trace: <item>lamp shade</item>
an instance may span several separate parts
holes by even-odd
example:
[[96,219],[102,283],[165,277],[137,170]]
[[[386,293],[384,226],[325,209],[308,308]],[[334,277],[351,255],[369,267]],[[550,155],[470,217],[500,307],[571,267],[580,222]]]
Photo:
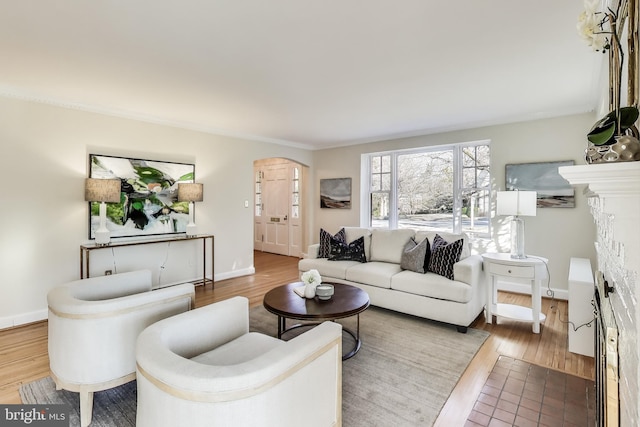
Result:
[[521,216],[536,216],[537,194],[535,191],[519,191],[499,191],[497,194],[497,214],[506,216],[510,215]]
[[197,202],[203,202],[203,184],[199,183],[179,183],[178,186],[178,201]]
[[96,202],[119,203],[121,194],[121,183],[120,179],[105,179],[87,178],[85,181],[85,201],[92,202]]

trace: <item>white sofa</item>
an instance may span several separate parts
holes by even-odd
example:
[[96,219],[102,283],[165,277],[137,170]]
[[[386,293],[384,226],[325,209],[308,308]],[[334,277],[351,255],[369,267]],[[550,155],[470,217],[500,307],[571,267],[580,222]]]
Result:
[[342,408],[342,328],[338,323],[326,322],[288,341],[249,331],[248,298],[235,297],[163,320],[151,326],[141,333],[138,339],[136,355],[138,368],[137,427],[203,427],[208,426],[258,427],[263,426],[296,427],[300,426],[319,427],[341,426]]
[[81,426],[86,427],[91,421],[94,392],[112,388],[135,379],[135,346],[138,335],[149,325],[159,320],[192,309],[195,296],[194,285],[189,283],[152,291],[152,276],[149,269],[74,281],[52,289],[47,296],[49,312],[48,317],[48,347],[51,375],[58,388],[80,393]]
[[[486,302],[485,280],[481,255],[472,255],[469,240],[466,234],[459,235],[403,229],[393,230],[372,229],[353,227],[344,227],[347,244],[364,235],[365,251],[367,262],[363,263],[347,260],[336,261],[317,257],[319,244],[314,244],[309,247],[306,257],[299,262],[300,273],[313,269],[319,270],[323,282],[343,283],[357,286],[367,292],[373,305],[425,318],[456,325],[459,332],[466,332],[467,328],[483,310]],[[450,243],[460,239],[465,239],[460,259],[453,267],[453,280],[431,272],[421,273],[402,269],[400,265],[403,251],[408,241],[412,238],[418,243],[427,237],[432,245],[436,233]]]

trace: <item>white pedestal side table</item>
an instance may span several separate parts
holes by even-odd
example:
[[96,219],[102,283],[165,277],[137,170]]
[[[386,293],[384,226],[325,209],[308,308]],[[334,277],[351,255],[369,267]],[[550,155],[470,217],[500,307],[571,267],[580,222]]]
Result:
[[[487,288],[486,323],[492,323],[494,315],[519,320],[532,322],[532,329],[534,333],[540,333],[540,324],[546,317],[541,311],[541,294],[542,282],[548,279],[547,260],[541,257],[529,256],[523,259],[511,258],[509,253],[486,253],[482,255],[484,263],[484,270],[487,277]],[[510,304],[497,303],[497,278],[507,279],[512,278],[529,280],[531,284],[532,303],[531,308]]]

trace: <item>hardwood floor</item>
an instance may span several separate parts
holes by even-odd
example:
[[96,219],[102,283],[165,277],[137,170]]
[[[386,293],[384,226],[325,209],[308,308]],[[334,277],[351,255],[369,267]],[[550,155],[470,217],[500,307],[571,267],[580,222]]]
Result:
[[[543,310],[547,317],[540,334],[532,334],[530,324],[500,319],[497,324],[486,325],[483,314],[473,323],[472,327],[489,331],[491,335],[479,351],[456,386],[436,422],[435,426],[463,426],[487,377],[499,355],[504,355],[592,380],[595,372],[593,358],[570,353],[567,347],[567,302],[543,299]],[[32,324],[0,331],[0,402],[6,404],[21,403],[18,391],[20,385],[48,376],[47,335],[47,323],[44,321]],[[217,282],[214,290],[210,285],[196,288],[196,307],[203,306],[238,295],[247,296],[252,307],[261,304],[263,295],[273,287],[298,280],[297,258],[255,252],[255,262],[256,274]],[[528,305],[531,299],[526,295],[499,293],[500,302]]]

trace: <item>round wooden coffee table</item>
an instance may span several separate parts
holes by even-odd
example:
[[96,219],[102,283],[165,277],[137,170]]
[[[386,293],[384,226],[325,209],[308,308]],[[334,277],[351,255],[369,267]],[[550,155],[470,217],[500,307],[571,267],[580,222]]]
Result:
[[[357,319],[356,333],[343,327],[343,331],[349,334],[355,341],[354,347],[350,352],[343,356],[343,361],[352,357],[360,350],[361,342],[359,335],[359,314],[369,308],[369,297],[366,292],[354,286],[343,284],[331,283],[334,287],[334,294],[330,300],[320,300],[316,297],[312,299],[303,298],[296,294],[293,289],[304,285],[301,281],[274,288],[265,294],[263,304],[266,310],[278,316],[278,339],[287,332],[300,327],[312,326],[328,320],[332,321],[356,315]],[[313,322],[286,327],[286,319],[293,319]]]

